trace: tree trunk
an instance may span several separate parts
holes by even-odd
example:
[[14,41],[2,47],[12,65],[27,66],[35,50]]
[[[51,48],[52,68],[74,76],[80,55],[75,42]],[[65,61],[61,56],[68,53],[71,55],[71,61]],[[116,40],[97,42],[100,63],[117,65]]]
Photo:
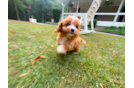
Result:
[[30,9],[29,12],[29,19],[30,17],[31,13],[30,15]]
[[28,14],[28,22],[30,17],[30,12],[31,11],[27,10]]
[[42,14],[42,23],[44,23],[44,14]]
[[24,19],[26,22],[25,10],[24,10],[23,14],[24,12]]
[[17,8],[15,1],[16,0],[13,0],[15,8],[16,16],[17,16],[17,20],[20,20]]

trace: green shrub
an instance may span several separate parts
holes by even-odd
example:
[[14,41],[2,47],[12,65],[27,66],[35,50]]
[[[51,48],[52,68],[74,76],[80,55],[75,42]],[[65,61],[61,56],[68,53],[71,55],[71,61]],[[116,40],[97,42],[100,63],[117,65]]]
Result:
[[105,6],[109,6],[114,4],[114,1],[112,0],[107,1],[107,0],[102,4]]
[[[96,27],[97,21],[97,19],[94,19],[94,27]],[[90,21],[88,27],[91,27],[91,24]]]
[[125,27],[118,27],[119,30],[123,33],[125,33]]
[[105,29],[114,30],[125,31],[125,27],[121,26],[117,27],[115,26],[111,26],[109,27],[105,27]]
[[122,26],[118,27],[119,30],[124,31],[125,31],[125,27],[120,27]]
[[115,30],[119,27],[113,26],[109,26],[111,27],[105,27],[105,29]]

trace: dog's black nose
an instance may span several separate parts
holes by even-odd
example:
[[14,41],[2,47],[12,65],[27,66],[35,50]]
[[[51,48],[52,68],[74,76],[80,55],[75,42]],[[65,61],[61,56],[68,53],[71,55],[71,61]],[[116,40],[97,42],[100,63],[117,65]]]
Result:
[[74,31],[74,29],[71,29],[72,34]]

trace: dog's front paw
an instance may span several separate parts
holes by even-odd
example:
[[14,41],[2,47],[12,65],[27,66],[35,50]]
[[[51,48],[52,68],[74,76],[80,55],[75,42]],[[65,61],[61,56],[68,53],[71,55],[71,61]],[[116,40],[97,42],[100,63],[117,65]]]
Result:
[[64,49],[64,45],[59,45],[57,48],[57,52],[61,54],[66,54],[65,50]]

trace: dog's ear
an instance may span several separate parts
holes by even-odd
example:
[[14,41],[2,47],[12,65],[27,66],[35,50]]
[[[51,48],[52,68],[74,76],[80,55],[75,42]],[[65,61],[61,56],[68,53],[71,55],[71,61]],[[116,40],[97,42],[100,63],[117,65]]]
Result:
[[80,31],[80,27],[81,25],[79,21],[77,25],[79,27],[77,27]]
[[63,25],[61,21],[60,23],[59,21],[58,26],[54,31],[55,33],[63,31],[62,30],[62,25]]

